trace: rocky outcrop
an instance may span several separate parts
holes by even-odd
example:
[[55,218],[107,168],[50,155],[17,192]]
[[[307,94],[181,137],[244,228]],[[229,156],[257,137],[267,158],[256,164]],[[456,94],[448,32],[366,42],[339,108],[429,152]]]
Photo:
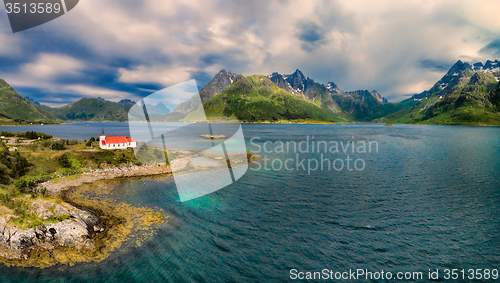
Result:
[[47,193],[51,195],[57,195],[63,191],[71,187],[77,187],[87,183],[92,183],[96,181],[110,179],[126,177],[134,177],[155,175],[171,173],[170,166],[164,165],[149,164],[140,166],[134,165],[124,165],[117,167],[109,167],[102,169],[89,170],[90,172],[83,173],[75,178],[65,179],[61,179],[57,181],[51,180],[37,185],[33,190],[36,193],[40,193],[42,188],[45,188]]
[[236,78],[237,74],[229,72],[226,72],[223,68],[219,73],[215,75],[213,79],[204,86],[199,92],[201,100],[205,101],[218,94],[225,88],[231,84]]
[[[279,87],[299,97],[301,97],[308,101],[319,105],[323,104],[333,111],[339,111],[340,109],[336,102],[331,98],[331,93],[335,91],[340,91],[335,84],[330,83],[326,86],[316,82],[312,79],[305,76],[298,68],[292,75],[281,75],[278,73],[274,73],[267,77]],[[332,90],[332,84],[337,88]]]
[[10,259],[27,259],[32,250],[51,250],[58,247],[75,248],[78,252],[83,249],[92,250],[96,248],[96,245],[92,238],[95,233],[103,232],[104,228],[101,226],[100,221],[95,215],[87,211],[79,209],[67,203],[61,202],[60,204],[47,200],[39,198],[30,203],[28,213],[34,214],[37,217],[48,221],[35,227],[23,228],[11,221],[14,218],[18,218],[18,216],[12,214],[8,214],[8,209],[4,207],[0,220],[0,256]]

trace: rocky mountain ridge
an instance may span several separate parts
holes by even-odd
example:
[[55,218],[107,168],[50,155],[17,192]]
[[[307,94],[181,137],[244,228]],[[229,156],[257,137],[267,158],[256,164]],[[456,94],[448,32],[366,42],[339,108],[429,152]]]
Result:
[[458,60],[441,79],[428,90],[412,97],[416,104],[412,108],[404,109],[400,111],[389,115],[381,120],[392,122],[407,123],[450,124],[485,125],[500,125],[500,63],[498,60],[492,61],[487,61],[484,65],[480,62],[472,64]]

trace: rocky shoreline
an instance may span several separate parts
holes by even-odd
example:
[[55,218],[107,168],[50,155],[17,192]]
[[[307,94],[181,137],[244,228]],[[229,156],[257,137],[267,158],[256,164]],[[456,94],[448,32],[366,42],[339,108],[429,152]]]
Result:
[[46,193],[55,196],[72,187],[78,187],[85,184],[103,180],[128,177],[137,177],[157,175],[166,174],[170,174],[171,172],[170,166],[162,164],[134,165],[129,164],[116,167],[108,167],[101,169],[92,169],[88,172],[87,172],[72,176],[64,177],[58,180],[51,180],[41,183],[34,187],[33,192],[38,193],[42,192],[42,188],[46,188]]
[[[221,157],[205,156],[198,152],[190,151],[179,151],[180,155],[170,165],[156,164],[111,166],[99,169],[91,169],[87,172],[54,179],[38,184],[30,190],[40,196],[24,195],[25,201],[28,205],[27,214],[36,215],[39,222],[36,226],[29,221],[28,227],[13,223],[12,218],[19,217],[6,207],[0,206],[0,261],[10,265],[47,267],[58,263],[71,264],[78,262],[104,259],[113,250],[121,245],[133,230],[148,230],[151,225],[164,223],[166,218],[161,212],[145,208],[133,207],[124,203],[117,204],[107,199],[114,182],[120,182],[118,178],[157,176],[161,178],[170,178],[174,169],[177,176],[203,171],[213,170],[219,167],[195,165],[189,160],[203,156],[226,166],[226,159]],[[231,166],[237,166],[253,160],[253,155],[231,156],[232,162]],[[92,192],[89,197],[88,192]]]
[[48,222],[38,225],[34,228],[23,228],[10,222],[11,218],[16,218],[17,216],[5,212],[6,208],[3,208],[4,212],[0,219],[0,256],[9,259],[25,260],[29,258],[29,254],[33,251],[40,250],[52,250],[58,247],[64,247],[75,248],[78,252],[84,249],[88,250],[92,250],[96,249],[96,243],[93,239],[95,234],[105,231],[98,217],[91,213],[63,202],[59,203],[39,198],[32,202],[29,207],[29,212],[45,220],[57,217],[69,218],[59,222],[53,223]]
[[[80,198],[76,203],[64,193],[68,190],[96,183],[100,181],[128,177],[138,177],[158,175],[168,175],[171,171],[169,165],[148,164],[139,166],[129,164],[116,167],[109,167],[91,170],[87,172],[51,180],[38,184],[31,191],[42,196],[42,192],[49,196],[35,198],[31,195],[25,195],[19,198],[27,205],[26,214],[38,219],[35,227],[31,219],[28,223],[23,225],[14,221],[20,218],[10,208],[0,205],[0,261],[9,265],[32,266],[46,267],[58,263],[65,263],[72,264],[79,261],[87,261],[92,258],[104,259],[105,255],[100,249],[108,251],[114,248],[125,239],[127,233],[123,232],[123,239],[106,244],[110,247],[103,247],[107,233],[125,230],[130,230],[132,223],[126,224],[126,229],[118,224],[113,220],[126,218],[112,205],[103,200],[102,206],[94,202],[86,202]],[[146,218],[153,218],[152,222],[164,221],[159,215],[147,213]],[[138,208],[129,207],[139,213],[145,212]]]

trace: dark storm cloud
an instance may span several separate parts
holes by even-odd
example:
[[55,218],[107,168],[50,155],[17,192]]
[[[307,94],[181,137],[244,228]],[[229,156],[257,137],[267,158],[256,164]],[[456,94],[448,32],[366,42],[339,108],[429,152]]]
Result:
[[308,45],[316,46],[320,44],[325,41],[325,32],[323,28],[317,24],[313,22],[309,21],[303,21],[297,24],[298,31],[296,35],[299,40]]
[[494,56],[500,57],[500,39],[497,39],[491,42],[480,50],[481,53],[490,54]]
[[437,61],[426,59],[426,60],[422,60],[421,63],[422,68],[428,69],[440,72],[446,72],[450,69],[453,64],[454,63]]
[[[126,98],[136,100],[156,90],[191,79],[196,79],[200,87],[206,83],[221,69],[246,75],[269,74],[274,71],[291,74],[297,67],[308,76],[323,83],[334,81],[344,90],[373,89],[395,100],[411,93],[418,93],[432,86],[447,70],[448,66],[459,59],[466,61],[484,61],[500,54],[500,21],[487,13],[500,9],[499,2],[484,0],[481,4],[463,1],[453,2],[438,0],[428,3],[381,0],[376,2],[356,1],[293,1],[251,1],[237,2],[218,0],[196,1],[114,0],[102,1],[89,0],[80,2],[69,14],[41,26],[12,35],[6,14],[0,11],[0,77],[5,79],[24,95],[32,96],[38,101],[50,103],[67,103],[86,96],[101,97],[116,101]],[[482,49],[476,47],[490,37],[490,43]]]

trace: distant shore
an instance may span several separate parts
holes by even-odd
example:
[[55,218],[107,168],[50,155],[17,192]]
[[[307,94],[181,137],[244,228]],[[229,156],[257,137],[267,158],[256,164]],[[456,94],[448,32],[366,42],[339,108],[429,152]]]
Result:
[[[347,121],[339,122],[317,121],[302,121],[298,122],[284,121],[260,121],[254,122],[244,121],[240,121],[239,124],[281,124],[279,125],[288,124],[292,125],[309,124],[335,124],[361,124],[359,123],[368,124],[385,124],[388,122],[378,121]],[[2,126],[9,127],[37,126],[54,125],[63,125],[79,123],[89,123],[87,124],[96,123],[128,123],[128,121],[67,121],[63,123],[54,123],[39,125],[41,124],[4,124],[0,125],[0,129]],[[426,125],[449,126],[463,126],[486,127],[500,127],[500,125],[493,124],[473,123],[443,124],[421,123],[407,123],[389,122],[395,125]],[[191,122],[188,121],[184,122],[153,122],[156,123],[180,123],[178,124],[186,123],[198,123],[202,124],[208,122]],[[218,124],[231,123],[229,122],[211,121],[210,123],[214,124]],[[141,121],[132,121],[132,123],[148,123]]]

